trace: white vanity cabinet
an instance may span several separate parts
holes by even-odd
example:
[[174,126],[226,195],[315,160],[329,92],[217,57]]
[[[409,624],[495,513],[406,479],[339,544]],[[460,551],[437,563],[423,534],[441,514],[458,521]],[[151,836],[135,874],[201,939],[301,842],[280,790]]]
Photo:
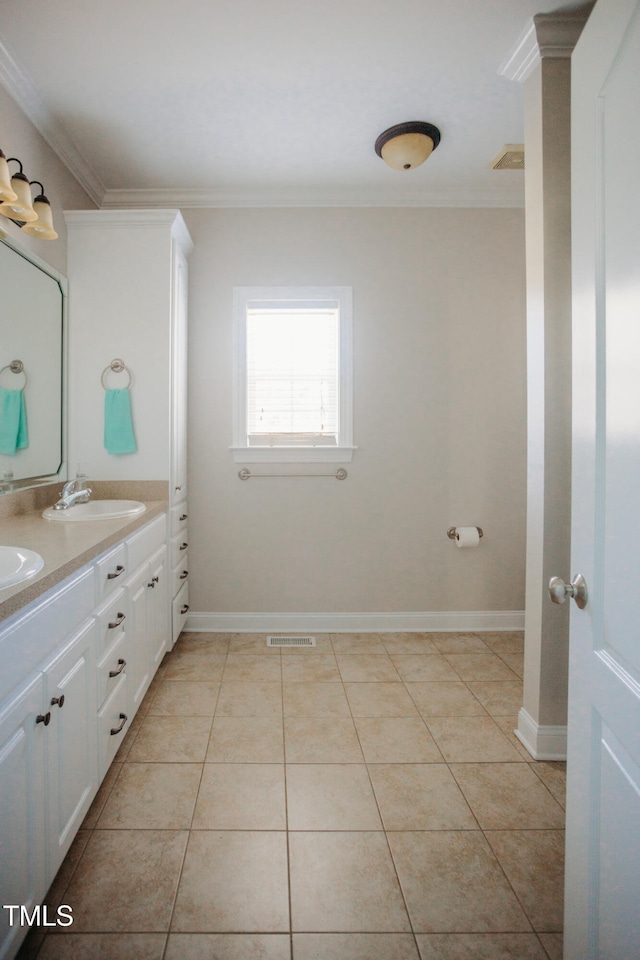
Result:
[[187,502],[185,501],[171,508],[170,519],[171,538],[170,543],[171,557],[172,643],[176,642],[185,625],[189,608],[189,586],[188,582],[189,570],[188,547],[188,513]]

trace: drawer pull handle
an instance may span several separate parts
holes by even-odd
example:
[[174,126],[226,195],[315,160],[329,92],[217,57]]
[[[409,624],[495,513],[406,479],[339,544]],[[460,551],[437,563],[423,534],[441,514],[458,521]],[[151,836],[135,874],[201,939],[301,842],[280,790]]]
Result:
[[126,617],[124,613],[118,612],[116,620],[108,623],[108,629],[114,629],[120,626],[123,622]]
[[182,485],[178,485],[180,486],[175,486],[175,488],[174,488],[176,492],[180,492],[182,489]]
[[156,584],[160,583],[159,582],[159,576],[156,576],[152,578],[152,579],[148,584],[147,586],[151,588],[155,588]]
[[118,577],[125,571],[125,567],[121,565],[117,565],[115,571],[107,574],[107,579],[110,580],[114,579]]
[[111,737],[121,733],[128,719],[126,714],[120,712],[119,717],[121,724],[117,727],[111,728],[110,733]]
[[51,719],[51,714],[49,710],[46,714],[39,714],[36,718],[36,724],[42,723],[46,726],[50,725],[49,724]]
[[188,548],[188,544],[186,541],[179,546],[180,551],[186,550]]
[[189,571],[185,570],[180,574],[179,579],[182,580],[186,579],[188,576],[188,572]]
[[180,611],[181,615],[183,615],[187,613],[189,609],[189,605],[188,604],[184,604]]
[[65,695],[63,694],[58,697],[53,697],[51,700],[51,707],[57,704],[59,708],[63,707],[65,700]]
[[179,522],[182,522],[188,519],[188,514],[184,513],[186,514],[182,514],[179,518]]
[[113,678],[119,676],[123,671],[126,665],[126,660],[120,658],[117,662],[118,664],[118,669],[109,671],[109,678]]

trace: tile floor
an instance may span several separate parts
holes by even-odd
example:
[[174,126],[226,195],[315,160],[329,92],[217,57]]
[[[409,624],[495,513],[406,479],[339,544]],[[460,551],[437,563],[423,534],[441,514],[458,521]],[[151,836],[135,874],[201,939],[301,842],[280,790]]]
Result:
[[521,700],[522,633],[318,635],[315,649],[266,649],[264,635],[184,634],[163,664],[50,891],[48,903],[71,905],[75,922],[66,932],[32,933],[19,954],[25,960],[293,960],[561,960],[564,764],[534,762],[512,734]]

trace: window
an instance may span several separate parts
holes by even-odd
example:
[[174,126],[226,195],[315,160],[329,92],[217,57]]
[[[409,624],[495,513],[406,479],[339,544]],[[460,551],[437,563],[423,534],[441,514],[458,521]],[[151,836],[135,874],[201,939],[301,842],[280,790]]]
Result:
[[234,433],[233,448],[236,461],[244,462],[350,461],[352,454],[352,339],[351,287],[253,288],[234,288],[235,351]]

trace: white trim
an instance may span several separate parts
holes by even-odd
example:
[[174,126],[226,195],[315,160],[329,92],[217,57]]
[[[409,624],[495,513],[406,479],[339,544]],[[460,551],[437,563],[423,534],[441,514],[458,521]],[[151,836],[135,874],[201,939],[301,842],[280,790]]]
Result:
[[497,72],[507,79],[521,83],[527,79],[543,58],[570,58],[587,19],[587,14],[580,12],[561,14],[557,13],[539,14],[532,19],[519,38],[512,51]]
[[369,612],[365,613],[310,613],[270,612],[249,613],[235,612],[199,612],[193,611],[188,614],[185,629],[191,632],[258,632],[312,633],[333,632],[450,632],[511,631],[524,629],[524,611]]
[[535,760],[544,761],[559,761],[566,760],[567,750],[567,725],[539,725],[524,708],[521,708],[518,715],[518,726],[514,732],[516,736]]

